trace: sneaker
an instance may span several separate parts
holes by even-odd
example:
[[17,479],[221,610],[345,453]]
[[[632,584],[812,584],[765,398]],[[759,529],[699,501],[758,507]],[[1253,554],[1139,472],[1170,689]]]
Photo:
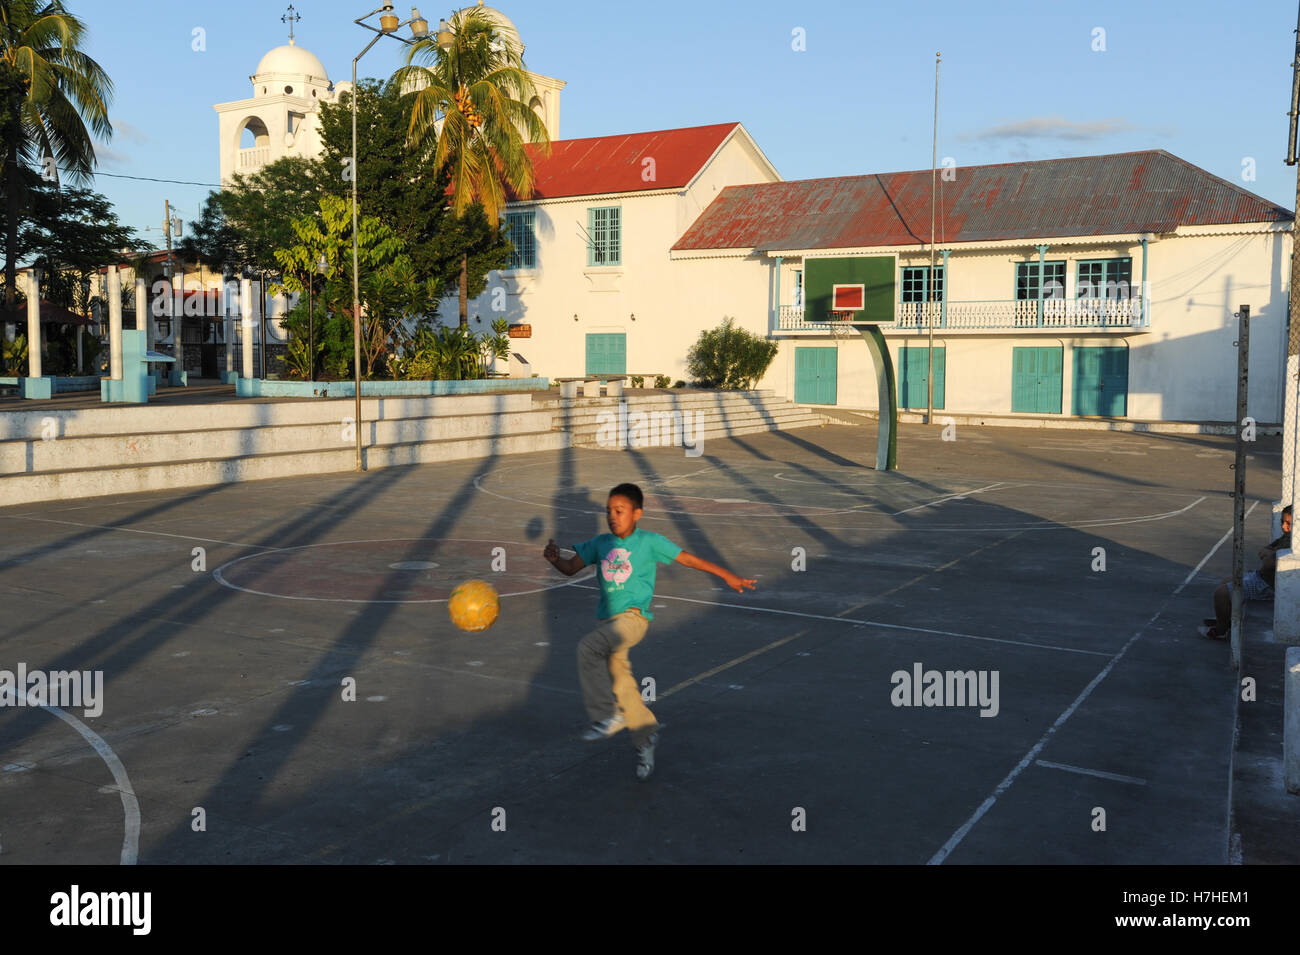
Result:
[[1208,639],[1215,640],[1223,640],[1227,638],[1228,634],[1219,634],[1213,625],[1204,625],[1197,628],[1200,635]]
[[658,741],[658,732],[650,736],[645,744],[637,748],[639,761],[636,773],[639,780],[646,780],[653,772],[655,763],[655,748]]
[[607,738],[625,728],[625,720],[622,714],[617,714],[603,721],[593,722],[582,735],[583,741],[596,741]]

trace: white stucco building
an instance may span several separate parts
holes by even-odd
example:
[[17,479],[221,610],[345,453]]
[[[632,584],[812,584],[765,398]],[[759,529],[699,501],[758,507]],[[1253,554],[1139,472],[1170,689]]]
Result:
[[[1235,417],[1235,310],[1249,304],[1252,312],[1250,414],[1263,423],[1280,421],[1292,213],[1163,151],[972,167],[940,181],[933,275],[930,270],[930,170],[783,183],[741,125],[729,125],[556,143],[551,158],[537,159],[539,195],[508,210],[517,259],[470,308],[485,323],[503,300],[508,320],[532,326],[532,338],[514,342],[536,373],[556,378],[599,372],[658,373],[684,379],[686,352],[700,332],[727,318],[781,343],[764,385],[799,402],[872,410],[877,401],[874,371],[864,342],[826,312],[831,282],[864,283],[865,308],[851,316],[881,324],[897,371],[900,408],[926,408],[931,318],[934,325],[934,408],[976,414],[1109,416],[1156,420],[1229,421]],[[638,182],[637,169],[664,154],[687,166],[651,182]]]

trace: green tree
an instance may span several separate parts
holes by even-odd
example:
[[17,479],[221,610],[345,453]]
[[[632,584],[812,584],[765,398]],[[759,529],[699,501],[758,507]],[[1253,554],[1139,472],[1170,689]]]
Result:
[[101,194],[85,189],[58,189],[44,187],[33,190],[29,219],[25,224],[23,244],[42,273],[42,296],[54,303],[65,306],[80,314],[88,314],[92,278],[102,266],[118,263],[124,251],[136,246],[138,238],[134,230],[121,224],[109,200]]
[[177,245],[176,250],[179,260],[203,265],[215,271],[232,272],[246,264],[245,241],[241,233],[229,223],[222,208],[222,199],[220,193],[212,192],[207,197],[198,217],[189,224],[189,232]]
[[204,208],[206,213],[209,203],[215,203],[224,221],[219,227],[211,220],[222,243],[219,247],[231,261],[220,264],[239,270],[274,273],[278,270],[277,252],[297,242],[294,221],[317,213],[319,199],[324,193],[317,179],[318,171],[315,163],[301,157],[286,157],[268,165],[249,175],[236,174],[226,188],[209,196]]
[[81,49],[86,39],[85,23],[67,11],[61,0],[4,0],[0,5],[0,127],[3,131],[0,183],[3,187],[6,214],[5,253],[5,310],[13,312],[17,262],[17,235],[29,195],[23,172],[35,165],[57,177],[58,170],[66,171],[75,183],[86,182],[92,174],[96,157],[91,137],[107,141],[113,133],[108,114],[114,84],[100,65]]
[[[464,216],[476,202],[481,204],[488,223],[497,228],[510,193],[524,199],[533,195],[534,173],[528,142],[538,143],[540,151],[549,153],[549,138],[543,122],[527,105],[536,93],[518,49],[511,41],[501,39],[490,16],[476,6],[455,13],[450,22],[454,42],[448,50],[441,49],[434,34],[412,46],[405,65],[393,78],[403,90],[410,90],[411,110],[407,132],[409,147],[437,173],[448,172],[454,214]],[[459,281],[459,312],[461,326],[467,325],[469,254],[462,253]]]
[[[359,263],[365,268],[360,286],[362,313],[361,344],[366,377],[373,377],[394,350],[393,338],[399,326],[419,313],[437,279],[418,279],[402,241],[389,226],[371,215],[358,220],[357,242]],[[350,205],[337,196],[326,196],[318,201],[318,216],[305,216],[293,221],[296,243],[275,251],[284,290],[306,294],[307,282],[323,257],[326,264],[321,300],[327,311],[352,318],[351,258],[352,234]]]
[[[403,241],[417,276],[438,278],[435,296],[420,311],[431,315],[438,308],[443,289],[459,283],[462,263],[466,264],[466,289],[469,299],[483,293],[489,272],[507,265],[511,248],[500,229],[490,224],[480,204],[471,205],[461,216],[450,210],[447,198],[450,170],[434,171],[424,155],[408,147],[407,136],[411,106],[410,97],[403,97],[399,83],[370,80],[360,82],[357,93],[357,156],[356,181],[359,214],[374,216],[390,226]],[[350,92],[342,95],[338,103],[320,105],[322,155],[318,162],[317,182],[329,193],[351,201],[352,105]]]

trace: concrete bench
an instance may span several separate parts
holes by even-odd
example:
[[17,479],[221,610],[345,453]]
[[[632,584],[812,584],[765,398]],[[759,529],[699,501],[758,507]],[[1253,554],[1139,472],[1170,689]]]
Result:
[[560,385],[561,397],[570,399],[578,397],[580,386],[582,397],[599,397],[604,384],[607,397],[621,397],[623,392],[623,381],[629,376],[625,375],[602,374],[569,378],[556,378],[551,380]]

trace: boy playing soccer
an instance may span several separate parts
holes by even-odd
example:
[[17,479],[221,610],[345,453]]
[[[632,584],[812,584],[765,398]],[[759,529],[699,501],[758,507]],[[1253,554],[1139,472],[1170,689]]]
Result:
[[625,728],[630,731],[639,756],[638,778],[644,780],[653,772],[658,723],[645,705],[630,667],[629,650],[643,639],[653,616],[650,611],[655,586],[656,562],[673,562],[714,574],[739,593],[755,588],[756,580],[738,577],[724,568],[691,555],[661,535],[636,528],[643,513],[643,493],[635,484],[623,483],[610,490],[607,502],[607,521],[610,531],[575,546],[576,556],[562,558],[553,539],[549,541],[542,555],[559,571],[570,577],[589,564],[599,564],[597,576],[601,591],[597,611],[599,626],[580,641],[578,649],[579,678],[587,712],[593,723],[582,737],[589,742],[606,738]]

